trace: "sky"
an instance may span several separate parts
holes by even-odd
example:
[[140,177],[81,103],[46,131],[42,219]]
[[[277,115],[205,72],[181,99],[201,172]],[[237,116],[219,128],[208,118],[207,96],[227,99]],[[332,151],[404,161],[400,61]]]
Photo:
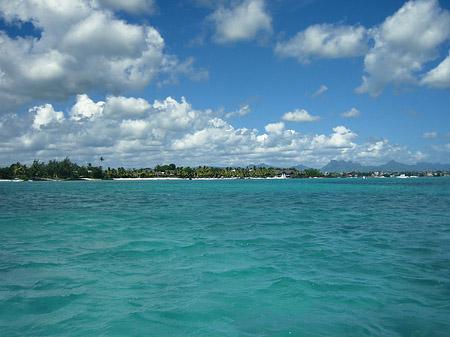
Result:
[[332,160],[349,160],[366,165],[378,165],[394,160],[404,163],[431,162],[450,163],[450,0],[344,0],[127,0],[24,0],[20,1],[0,0],[0,167],[17,162],[29,164],[36,159],[43,161],[68,158],[77,163],[130,168],[146,167],[174,163],[178,166],[244,166],[263,163],[280,167],[303,165],[320,168]]

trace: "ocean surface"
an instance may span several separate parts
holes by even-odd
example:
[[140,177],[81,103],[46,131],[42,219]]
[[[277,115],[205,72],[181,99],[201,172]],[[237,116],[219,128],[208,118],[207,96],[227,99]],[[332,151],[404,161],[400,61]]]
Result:
[[0,336],[450,336],[450,178],[387,179],[220,180],[214,181],[144,181],[0,182]]

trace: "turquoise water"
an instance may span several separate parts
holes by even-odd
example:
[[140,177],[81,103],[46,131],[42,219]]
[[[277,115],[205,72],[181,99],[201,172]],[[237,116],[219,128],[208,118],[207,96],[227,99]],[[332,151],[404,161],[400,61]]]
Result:
[[284,180],[42,182],[0,183],[0,336],[389,336],[450,336],[450,178],[393,179],[318,179]]

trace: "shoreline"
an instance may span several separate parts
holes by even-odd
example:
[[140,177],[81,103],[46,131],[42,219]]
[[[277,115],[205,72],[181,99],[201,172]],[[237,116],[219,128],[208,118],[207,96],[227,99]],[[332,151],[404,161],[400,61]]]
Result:
[[182,180],[191,181],[201,181],[224,180],[288,180],[311,179],[371,179],[392,178],[396,179],[401,178],[406,178],[410,179],[415,178],[437,178],[435,177],[404,176],[399,176],[387,177],[382,176],[378,177],[344,177],[346,178],[338,177],[320,177],[298,178],[269,177],[246,177],[244,178],[236,177],[207,178],[209,177],[196,178],[165,177],[141,178],[120,178],[102,179],[88,178],[70,179],[66,180],[62,179],[44,179],[34,180],[8,179],[0,179],[0,183],[5,182],[51,182],[74,181],[128,181],[132,182],[141,181],[184,181]]
[[81,178],[72,180],[56,179],[41,179],[37,180],[29,179],[31,180],[11,179],[0,179],[0,182],[21,182],[30,181],[43,182],[72,181],[175,181],[188,180],[195,181],[218,180],[286,180],[294,178],[270,177],[247,177],[243,178],[237,177],[232,177],[210,178],[207,177],[195,178],[165,177],[155,177],[151,178],[117,178],[105,179],[85,178]]

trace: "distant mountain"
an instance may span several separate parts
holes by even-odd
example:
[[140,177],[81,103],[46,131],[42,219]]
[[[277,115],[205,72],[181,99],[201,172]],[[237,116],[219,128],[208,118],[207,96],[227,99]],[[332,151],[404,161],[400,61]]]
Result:
[[323,172],[350,172],[355,171],[360,172],[364,172],[364,168],[361,164],[350,161],[336,160],[331,160],[330,162],[320,169]]
[[417,170],[424,171],[449,171],[450,169],[450,164],[432,163],[420,162],[416,164]]
[[308,167],[304,165],[300,164],[296,166],[294,166],[292,167],[299,171],[303,171],[307,169],[309,169],[312,167]]
[[386,164],[378,166],[373,168],[379,171],[397,172],[418,171],[450,171],[450,164],[432,163],[420,162],[416,164],[412,165],[403,164],[392,160]]
[[[415,172],[420,171],[424,172],[429,171],[450,171],[450,164],[432,163],[420,162],[416,164],[412,165],[405,164],[392,160],[385,164],[376,166],[362,165],[356,162],[340,160],[332,160],[320,169],[321,172],[377,172],[375,171],[384,172]],[[261,163],[256,165],[252,164],[247,166],[247,168],[275,168],[280,166]],[[303,171],[312,167],[300,164],[292,167],[300,171]]]
[[398,172],[405,171],[413,171],[414,169],[414,165],[409,165],[400,163],[393,160],[392,160],[387,163],[379,166],[370,167],[378,171]]
[[[247,168],[251,168],[255,167],[258,168],[279,168],[279,166],[275,165],[271,165],[263,163],[262,163],[255,165],[256,164],[251,164],[247,166]],[[288,168],[294,168],[298,170],[299,171],[303,171],[307,169],[312,168],[304,165],[300,164],[296,166],[291,166]],[[285,168],[284,166],[283,168]]]
[[377,166],[364,166],[358,163],[350,161],[336,160],[331,160],[330,162],[320,169],[323,172],[369,172],[373,171],[392,172],[424,171],[450,171],[450,164],[430,163],[422,162],[412,165],[405,164],[397,162],[392,160],[385,164]]
[[254,168],[252,167],[261,168],[269,168],[274,167],[273,165],[269,165],[264,163],[262,163],[255,165],[256,164],[251,164],[246,167],[249,168]]

